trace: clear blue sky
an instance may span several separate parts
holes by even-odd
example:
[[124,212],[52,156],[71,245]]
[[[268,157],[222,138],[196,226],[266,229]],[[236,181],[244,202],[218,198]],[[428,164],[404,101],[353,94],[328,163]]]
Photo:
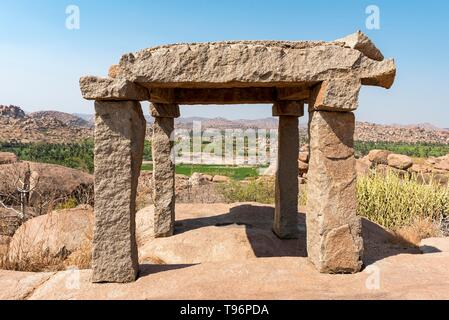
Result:
[[[386,57],[395,57],[399,74],[392,90],[370,87],[362,88],[360,107],[357,114],[359,120],[381,123],[403,123],[429,122],[442,127],[449,127],[449,0],[415,1],[344,0],[340,1],[232,0],[139,1],[99,0],[0,0],[0,104],[16,104],[28,111],[51,109],[75,113],[92,113],[92,102],[82,100],[78,86],[78,78],[83,75],[106,75],[109,66],[118,62],[121,54],[164,43],[247,39],[316,40],[334,40],[360,29],[371,37]],[[255,118],[271,116],[270,106],[202,107],[182,107],[183,116],[221,116],[231,118]],[[367,30],[365,26],[365,8],[372,3],[380,8],[381,30]],[[68,30],[65,26],[67,6],[73,4],[80,7],[80,30]]]

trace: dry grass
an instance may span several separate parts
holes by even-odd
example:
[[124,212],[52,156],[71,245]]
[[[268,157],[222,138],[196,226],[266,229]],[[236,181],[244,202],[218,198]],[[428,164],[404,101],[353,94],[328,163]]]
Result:
[[74,268],[83,269],[90,269],[91,267],[92,251],[92,241],[90,240],[85,242],[84,242],[78,250],[69,255],[65,261],[64,260],[63,264],[66,269],[76,267]]
[[[39,224],[29,225],[25,222],[15,234],[15,241],[10,243],[9,248],[9,254],[2,258],[0,262],[0,269],[28,272],[37,272],[58,271],[65,270],[69,268],[87,269],[91,266],[92,237],[93,233],[92,226],[92,221],[88,223],[86,229],[80,232],[73,234],[82,239],[86,239],[80,243],[75,251],[71,252],[65,247],[67,239],[63,237],[59,240],[53,238],[58,237],[56,232],[68,232],[73,225],[71,220],[67,220],[72,213],[72,210],[64,210],[53,212],[51,216],[40,217],[39,219],[45,218]],[[51,245],[54,241],[59,241],[59,248]],[[90,210],[81,206],[73,210]],[[66,218],[61,219],[62,212]]]
[[[358,209],[358,214],[374,222],[395,232],[397,236],[416,244],[424,237],[441,235],[440,221],[449,215],[449,186],[443,186],[432,179],[426,183],[421,182],[416,175],[402,177],[390,170],[387,174],[373,173],[358,179],[357,190],[359,204]],[[244,202],[251,201],[269,204],[274,204],[274,178],[262,178],[245,183],[233,181],[220,187],[227,201],[232,202]],[[300,186],[299,205],[306,206],[307,198],[306,186]]]
[[226,200],[231,203],[238,202],[255,202],[267,204],[273,204],[275,201],[274,192],[275,186],[273,178],[259,178],[259,179],[242,182],[236,181],[232,181],[228,183],[219,185],[219,188]]
[[431,179],[428,183],[423,183],[419,181],[417,175],[401,177],[391,170],[385,174],[373,173],[367,176],[358,178],[358,214],[391,230],[398,230],[405,227],[409,227],[427,220],[433,223],[439,222],[445,217],[449,215],[449,186],[443,186]]

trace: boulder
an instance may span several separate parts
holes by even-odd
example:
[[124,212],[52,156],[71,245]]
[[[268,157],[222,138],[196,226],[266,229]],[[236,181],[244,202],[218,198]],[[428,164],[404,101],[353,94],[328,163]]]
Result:
[[10,164],[18,162],[18,158],[14,153],[6,152],[0,152],[0,165],[6,164]]
[[392,167],[398,169],[402,170],[406,170],[413,166],[413,160],[409,157],[405,155],[395,154],[389,154],[387,158],[387,164]]
[[230,181],[230,178],[226,176],[219,175],[215,175],[215,177],[214,175],[212,181],[216,183],[225,183]]
[[388,163],[388,157],[391,153],[390,151],[382,150],[371,150],[368,154],[368,159],[376,165],[381,164],[387,165]]
[[368,175],[370,172],[371,166],[372,164],[367,155],[365,157],[358,159],[356,159],[356,168],[357,176],[361,176]]
[[25,173],[29,168],[31,172],[31,187],[35,190],[30,195],[30,205],[40,206],[44,202],[56,199],[63,199],[72,196],[80,200],[92,200],[93,180],[93,175],[86,173],[82,171],[65,167],[59,165],[29,162],[24,161],[0,166],[0,193],[8,195],[17,195],[17,187],[16,182],[18,178],[24,179]]
[[212,180],[213,182],[213,176],[208,174],[203,174],[203,176],[206,180],[211,182]]
[[449,171],[449,159],[446,159],[446,158],[437,162],[434,166],[435,169],[445,171]]
[[81,247],[87,242],[91,241],[93,229],[93,211],[91,207],[84,207],[82,206],[74,209],[54,211],[49,214],[40,216],[27,221],[18,229],[12,238],[9,247],[8,258],[11,263],[19,263],[23,261],[33,261],[37,258],[45,257],[54,258],[60,258],[64,259]]
[[209,181],[208,180],[203,174],[196,172],[192,174],[189,180],[189,182],[192,186],[196,186],[205,184]]
[[432,171],[432,167],[427,164],[423,163],[414,163],[410,169],[411,172],[420,173],[429,173]]

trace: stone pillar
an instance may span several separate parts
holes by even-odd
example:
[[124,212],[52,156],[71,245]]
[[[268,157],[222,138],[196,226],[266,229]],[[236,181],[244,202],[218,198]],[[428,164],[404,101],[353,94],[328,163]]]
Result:
[[96,101],[95,106],[95,209],[95,226],[94,230],[92,266],[93,270],[92,282],[130,282],[135,280],[138,274],[138,256],[135,235],[135,201],[143,154],[146,124],[139,101],[103,102]]
[[298,238],[298,195],[299,191],[298,180],[299,131],[298,126],[298,118],[304,115],[304,103],[295,101],[281,101],[275,103],[273,107],[273,116],[279,116],[278,141],[278,151],[277,168],[275,186],[275,213],[273,230],[278,237],[284,239]]
[[175,218],[175,171],[174,154],[172,158],[174,127],[174,119],[180,116],[179,106],[176,104],[166,104],[152,103],[150,107],[151,113],[155,120],[153,126],[152,148],[153,168],[153,178],[154,192],[153,196],[154,208],[154,233],[155,237],[167,237],[173,235]]
[[307,249],[309,258],[321,273],[351,273],[358,272],[362,266],[363,241],[361,237],[361,221],[357,216],[356,179],[355,160],[353,147],[354,143],[355,118],[353,112],[343,112],[321,111],[311,109],[309,130],[310,138],[310,154],[308,178],[307,229]]

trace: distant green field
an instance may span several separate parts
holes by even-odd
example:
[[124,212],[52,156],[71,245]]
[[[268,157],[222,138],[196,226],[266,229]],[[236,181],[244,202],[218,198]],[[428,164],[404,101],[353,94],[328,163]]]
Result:
[[358,156],[363,156],[368,154],[370,150],[376,149],[385,150],[400,154],[407,155],[411,157],[424,158],[445,156],[443,155],[449,154],[449,145],[445,144],[417,143],[414,144],[397,142],[367,142],[355,141],[355,151]]
[[[227,176],[233,179],[238,180],[242,180],[248,177],[255,177],[259,176],[258,167],[239,167],[231,166],[209,165],[198,165],[196,164],[192,165],[186,164],[181,165],[176,165],[176,173],[185,175],[190,176],[195,172],[197,172],[212,175],[220,175]],[[151,164],[145,164],[141,166],[143,171],[150,171],[153,169]]]

